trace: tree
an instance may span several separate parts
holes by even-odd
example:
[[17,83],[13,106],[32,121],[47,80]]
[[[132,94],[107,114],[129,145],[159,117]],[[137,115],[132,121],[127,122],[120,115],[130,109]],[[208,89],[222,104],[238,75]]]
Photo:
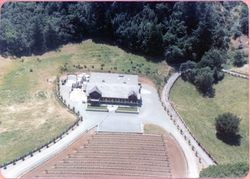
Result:
[[149,54],[154,55],[161,55],[163,50],[162,48],[162,44],[163,40],[162,39],[162,35],[159,29],[160,28],[158,28],[154,25],[153,24],[150,28],[149,36],[147,44],[148,52]]
[[45,48],[44,36],[41,26],[41,19],[40,21],[38,17],[35,21],[34,25],[33,26],[33,33],[32,35],[33,39],[32,48],[34,53],[36,54],[40,54],[44,52]]
[[246,4],[242,4],[242,7],[240,19],[240,27],[243,34],[248,35],[248,8]]
[[213,48],[223,49],[226,50],[228,45],[228,34],[233,28],[232,21],[228,16],[232,8],[238,7],[242,9],[239,27],[245,32],[247,28],[247,8],[237,1],[234,6],[218,2],[197,2],[193,3],[179,2],[139,2],[135,3],[125,2],[65,2],[61,3],[47,2],[31,3],[11,2],[4,4],[1,14],[0,39],[0,50],[1,54],[20,55],[29,55],[33,53],[41,53],[47,50],[51,50],[61,45],[71,42],[79,42],[86,38],[94,38],[94,40],[103,40],[120,45],[122,47],[137,53],[163,57],[166,53],[166,60],[174,63],[185,62],[188,58],[198,62],[206,52]]
[[215,126],[217,134],[216,134],[218,138],[222,140],[227,143],[234,144],[238,144],[239,140],[239,138],[238,134],[239,130],[240,118],[235,115],[231,113],[224,113],[215,118]]
[[237,51],[234,57],[233,65],[239,67],[243,66],[247,61],[246,60],[242,52]]
[[212,87],[214,82],[213,71],[208,67],[203,67],[205,68],[201,68],[197,69],[196,75],[195,76],[194,83],[200,92],[202,92],[203,95],[206,96],[212,97],[214,95],[214,91]]
[[181,64],[180,69],[181,72],[185,72],[193,69],[196,68],[197,65],[196,62],[194,62],[190,60],[189,60],[186,62]]
[[165,52],[165,57],[167,61],[167,62],[171,63],[175,62],[175,63],[179,62],[184,61],[184,56],[183,52],[179,47],[175,46],[170,46],[172,47],[167,48]]
[[203,55],[201,60],[198,64],[199,67],[210,67],[212,69],[217,68],[217,70],[221,70],[223,68],[222,66],[224,62],[225,64],[225,58],[223,53],[226,53],[222,51],[217,49],[212,49],[210,50]]
[[44,36],[46,47],[51,50],[56,48],[58,44],[58,37],[56,31],[52,28],[51,24],[48,24],[47,29],[46,28]]
[[180,69],[181,73],[182,71],[181,76],[184,81],[188,81],[193,83],[195,78],[197,64],[194,62],[189,60],[186,62],[181,64]]

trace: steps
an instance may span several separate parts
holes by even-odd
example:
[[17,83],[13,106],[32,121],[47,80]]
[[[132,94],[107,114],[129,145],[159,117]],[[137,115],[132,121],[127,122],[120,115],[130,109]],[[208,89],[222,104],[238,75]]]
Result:
[[70,150],[70,146],[67,150],[70,151],[53,162],[48,162],[47,166],[45,162],[45,167],[39,170],[39,167],[28,176],[33,178],[38,177],[50,178],[55,177],[75,177],[108,175],[119,176],[135,176],[162,177],[160,176],[171,177],[171,168],[168,155],[167,154],[165,143],[162,137],[158,135],[128,134],[129,133],[100,133],[93,135],[80,145],[79,144]]

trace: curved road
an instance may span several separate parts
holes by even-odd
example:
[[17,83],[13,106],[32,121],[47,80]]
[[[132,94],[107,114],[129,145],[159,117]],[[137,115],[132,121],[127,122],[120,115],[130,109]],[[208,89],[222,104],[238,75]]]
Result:
[[171,75],[171,76],[166,83],[162,92],[162,102],[163,104],[166,108],[165,109],[170,112],[168,113],[173,116],[172,117],[173,121],[175,120],[175,125],[178,126],[180,132],[182,129],[182,135],[183,137],[186,136],[186,140],[189,144],[192,149],[198,158],[200,158],[200,162],[202,163],[203,167],[207,167],[211,165],[215,165],[215,163],[213,160],[206,152],[197,142],[191,134],[186,126],[184,122],[175,110],[170,103],[169,99],[170,91],[172,87],[181,74],[182,73],[178,72]]

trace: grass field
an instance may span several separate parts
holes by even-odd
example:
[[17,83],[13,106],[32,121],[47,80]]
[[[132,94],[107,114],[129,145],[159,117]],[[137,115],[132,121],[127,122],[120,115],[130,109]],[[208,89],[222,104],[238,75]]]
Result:
[[133,112],[137,112],[138,110],[138,108],[134,106],[127,107],[119,106],[117,109],[117,111],[124,111]]
[[243,74],[247,75],[248,73],[248,64],[246,64],[243,66],[238,68],[236,67],[231,68],[230,70]]
[[53,90],[54,86],[53,82],[60,73],[68,73],[78,71],[98,71],[132,73],[146,75],[152,78],[158,85],[162,83],[164,79],[168,74],[169,68],[166,63],[155,63],[148,61],[143,57],[131,54],[124,51],[117,47],[103,44],[97,44],[88,39],[80,44],[67,45],[56,51],[50,52],[40,56],[23,57],[19,59],[11,60],[0,58],[0,136],[0,163],[6,162],[26,153],[35,148],[43,144],[57,135],[75,121],[75,117],[64,108],[56,101]]
[[[174,104],[178,111],[185,121],[190,129],[198,140],[220,164],[243,162],[247,162],[247,112],[248,108],[247,101],[247,84],[247,80],[225,75],[225,78],[215,86],[215,98],[205,98],[200,95],[197,91],[194,86],[187,82],[185,82],[181,79],[177,80],[176,84],[174,86],[171,91],[171,100]],[[241,142],[240,146],[231,146],[224,143],[216,138],[216,133],[214,125],[215,117],[225,112],[231,112],[235,114],[241,118],[240,127]]]

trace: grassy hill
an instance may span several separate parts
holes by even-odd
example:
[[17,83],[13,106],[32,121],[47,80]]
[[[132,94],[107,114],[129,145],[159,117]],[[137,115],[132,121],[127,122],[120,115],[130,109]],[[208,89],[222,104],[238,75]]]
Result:
[[[247,113],[247,98],[247,80],[246,80],[225,75],[225,78],[215,86],[215,90],[216,90],[214,98],[205,98],[198,93],[194,86],[187,82],[185,82],[181,79],[178,80],[174,86],[171,91],[171,100],[175,105],[178,111],[185,121],[191,130],[198,140],[220,164],[243,162],[247,162],[247,118],[248,120]],[[217,139],[216,136],[215,126],[214,125],[215,117],[225,112],[230,112],[234,113],[242,119],[240,123],[240,127],[241,143],[239,146],[231,146]]]
[[88,39],[80,44],[67,45],[55,52],[50,52],[40,56],[23,57],[23,58],[12,60],[0,58],[0,63],[0,145],[0,163],[4,163],[30,151],[35,148],[43,144],[57,135],[74,122],[75,117],[64,108],[56,101],[53,90],[54,86],[53,82],[60,73],[66,73],[78,71],[104,71],[141,74],[151,77],[157,84],[161,84],[168,74],[169,68],[165,63],[155,63],[148,61],[143,57],[127,53],[117,47],[103,44],[97,44]]

